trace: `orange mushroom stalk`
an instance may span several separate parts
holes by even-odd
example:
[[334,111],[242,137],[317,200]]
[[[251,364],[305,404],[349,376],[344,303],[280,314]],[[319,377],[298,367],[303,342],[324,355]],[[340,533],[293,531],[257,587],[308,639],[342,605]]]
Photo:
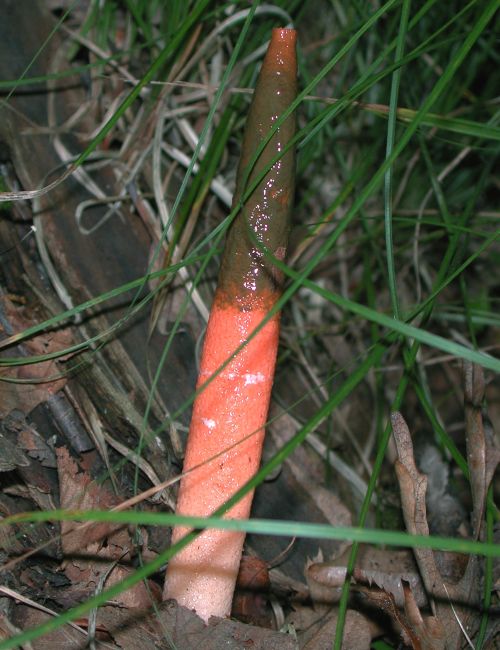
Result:
[[[275,164],[271,163],[295,134],[295,119],[292,114],[283,123],[265,146],[246,181],[248,187],[268,170],[240,211],[228,234],[217,287],[206,333],[197,387],[201,389],[195,401],[183,469],[198,468],[181,479],[176,513],[184,515],[209,516],[254,475],[259,467],[277,354],[279,331],[279,314],[275,315],[250,339],[280,295],[282,279],[266,250],[281,260],[285,257],[294,187],[294,152],[290,148]],[[193,610],[207,622],[211,615],[224,617],[229,615],[244,539],[244,533],[207,529],[173,558],[167,568],[164,595]],[[274,29],[269,47],[262,66],[247,120],[233,206],[240,202],[250,161],[276,121],[296,97],[296,31],[291,29]],[[249,517],[253,494],[249,493],[229,510],[226,517],[245,519]],[[173,544],[190,531],[180,526],[173,530]],[[221,371],[220,369],[243,343],[242,348]]]

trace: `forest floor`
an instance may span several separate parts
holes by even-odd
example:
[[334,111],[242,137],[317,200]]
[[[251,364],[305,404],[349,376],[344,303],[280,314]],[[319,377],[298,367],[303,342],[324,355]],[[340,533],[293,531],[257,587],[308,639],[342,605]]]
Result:
[[[499,481],[500,439],[500,253],[498,155],[498,52],[495,48],[495,2],[471,2],[455,13],[431,1],[410,8],[410,3],[277,2],[273,5],[237,2],[4,0],[0,25],[0,419],[0,648],[262,648],[443,649],[500,647]],[[263,460],[268,475],[257,488],[231,618],[205,622],[162,596],[177,489],[196,382],[199,355],[215,285],[249,98],[273,26],[291,23],[298,29],[300,103],[298,107],[297,178],[278,360]]]

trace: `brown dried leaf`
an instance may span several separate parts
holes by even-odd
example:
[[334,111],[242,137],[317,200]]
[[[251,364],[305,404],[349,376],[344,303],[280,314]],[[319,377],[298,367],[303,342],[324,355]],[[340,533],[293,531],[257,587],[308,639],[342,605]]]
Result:
[[[66,559],[64,568],[66,576],[74,583],[88,586],[89,592],[95,590],[105,573],[104,587],[118,583],[130,574],[129,570],[117,564],[110,569],[110,564],[120,561],[130,560],[133,546],[127,527],[101,522],[83,525],[72,521],[64,521],[61,525],[63,535],[62,546]],[[81,510],[110,509],[119,503],[117,498],[101,486],[92,481],[87,473],[79,471],[78,464],[71,458],[66,448],[57,448],[57,456],[61,507],[70,510]],[[151,605],[151,595],[159,600],[157,587],[151,581],[149,590],[141,582],[115,598],[122,606],[138,609],[145,609]]]
[[[88,640],[88,636],[84,631],[79,632],[73,628],[66,625],[55,630],[31,642],[31,647],[35,650],[52,650],[59,648],[66,650],[81,650],[87,646]],[[50,615],[35,608],[20,604],[15,607],[13,617],[13,621],[18,628],[26,630],[35,627],[53,619]]]
[[367,602],[373,607],[387,614],[391,619],[396,630],[399,630],[404,642],[406,646],[410,646],[415,650],[421,650],[420,642],[413,629],[407,620],[405,616],[398,607],[392,594],[386,591],[379,589],[366,589],[362,588],[361,592]]
[[[415,572],[409,572],[402,570],[397,570],[389,572],[358,566],[354,568],[352,578],[356,585],[373,586],[390,594],[398,607],[404,607],[404,585],[408,583],[420,606],[426,606],[428,603],[419,574]],[[339,565],[328,563],[319,563],[309,566],[307,574],[309,578],[323,585],[333,588],[341,588],[345,580],[347,569],[346,565]]]
[[413,640],[413,647],[417,650],[444,650],[446,638],[445,631],[442,624],[438,618],[433,616],[426,617],[422,617],[419,607],[409,586],[405,586],[404,590],[405,602],[405,612],[409,625],[406,629],[411,638],[417,640],[418,644]]
[[[160,603],[162,599],[162,589],[153,581],[148,581],[148,587],[142,582],[138,583],[132,588],[121,594],[117,599],[121,605],[129,609],[142,610],[150,608],[152,598],[156,603]],[[116,565],[107,578],[104,584],[105,589],[109,588],[131,575],[132,571],[124,566]]]
[[[104,488],[93,481],[87,473],[80,472],[77,463],[71,457],[67,449],[62,447],[56,450],[57,457],[61,508],[71,510],[109,510],[118,504],[118,499]],[[124,558],[124,553],[131,548],[131,541],[127,530],[105,522],[97,522],[89,526],[83,526],[78,523],[70,521],[64,521],[61,525],[63,535],[62,544],[64,554],[80,553],[86,549],[99,550],[106,539],[107,544],[106,549],[102,551],[102,556],[112,560]]]
[[248,648],[255,650],[298,650],[297,641],[290,635],[250,625],[246,625],[230,619],[220,619],[212,617],[207,625],[192,611],[180,606],[173,600],[164,602],[158,617],[155,621],[158,630],[157,634],[164,642],[159,646],[164,649],[174,647],[178,650],[191,650],[196,647],[205,650],[244,650]]
[[39,461],[43,467],[52,468],[56,468],[56,463],[54,450],[47,443],[33,426],[29,424],[23,412],[16,409],[10,413],[2,422],[2,429],[11,435],[11,440],[15,440],[17,446],[26,451],[29,457]]
[[0,472],[9,472],[17,468],[29,466],[29,462],[24,453],[17,448],[13,443],[0,433]]
[[105,606],[98,609],[98,623],[110,636],[120,649],[160,650],[158,648],[171,648],[175,646],[162,645],[160,635],[155,624],[150,615],[140,611],[136,611],[110,606]]
[[[1,390],[0,411],[0,417],[4,417],[11,411],[15,409],[21,410],[25,413],[29,413],[38,405],[63,388],[67,379],[61,376],[61,372],[55,360],[48,360],[41,363],[3,368],[1,374],[6,379],[32,380],[33,383],[24,384],[3,382]],[[62,328],[57,331],[41,335],[23,343],[23,350],[29,356],[38,356],[67,348],[72,342],[71,331],[67,328]],[[7,320],[10,324],[14,333],[20,332],[34,324],[23,315],[23,309],[16,307],[6,294],[0,298]]]
[[[372,628],[370,622],[359,612],[352,610],[347,610],[343,634],[342,647],[343,650],[369,650],[371,646],[372,634]],[[301,644],[302,650],[331,650],[336,629],[338,614],[334,613],[324,620],[319,629],[315,629],[313,634],[307,636]]]

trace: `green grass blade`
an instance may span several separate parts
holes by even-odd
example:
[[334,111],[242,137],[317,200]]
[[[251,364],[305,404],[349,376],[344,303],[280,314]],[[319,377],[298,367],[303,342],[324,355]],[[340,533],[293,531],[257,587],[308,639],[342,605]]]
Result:
[[[391,164],[386,171],[384,177],[384,196],[385,230],[388,281],[394,318],[400,319],[400,312],[397,288],[394,255],[392,217],[392,201],[393,197],[392,186],[393,169]],[[391,158],[396,132],[396,121],[400,82],[402,69],[398,66],[392,76],[389,107],[389,115],[387,131],[386,158]],[[409,16],[411,4],[409,0],[404,0],[402,8],[400,26],[398,34],[395,57],[395,63],[398,64],[404,55],[404,47],[407,34]]]

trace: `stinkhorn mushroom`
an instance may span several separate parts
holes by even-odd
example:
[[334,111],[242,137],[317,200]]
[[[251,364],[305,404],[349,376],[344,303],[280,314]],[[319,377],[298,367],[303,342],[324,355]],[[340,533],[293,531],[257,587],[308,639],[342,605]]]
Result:
[[[238,206],[245,190],[267,170],[233,222],[227,237],[218,283],[206,332],[197,387],[201,389],[194,403],[184,462],[184,470],[197,469],[181,479],[176,512],[183,515],[209,516],[254,475],[259,467],[277,354],[279,331],[279,314],[274,315],[252,336],[280,295],[282,278],[272,261],[272,256],[281,260],[285,257],[294,187],[294,153],[292,147],[276,160],[296,131],[294,114],[285,119],[264,147],[248,175],[248,166],[273,126],[296,97],[296,78],[295,29],[275,29],[260,72],[247,120],[233,204]],[[168,564],[164,595],[195,611],[206,621],[212,616],[229,616],[245,533],[207,529],[175,556]],[[226,513],[227,518],[249,518],[253,494],[249,493]],[[189,532],[189,528],[178,526],[173,531],[173,544]],[[220,368],[244,344],[225,367]]]

